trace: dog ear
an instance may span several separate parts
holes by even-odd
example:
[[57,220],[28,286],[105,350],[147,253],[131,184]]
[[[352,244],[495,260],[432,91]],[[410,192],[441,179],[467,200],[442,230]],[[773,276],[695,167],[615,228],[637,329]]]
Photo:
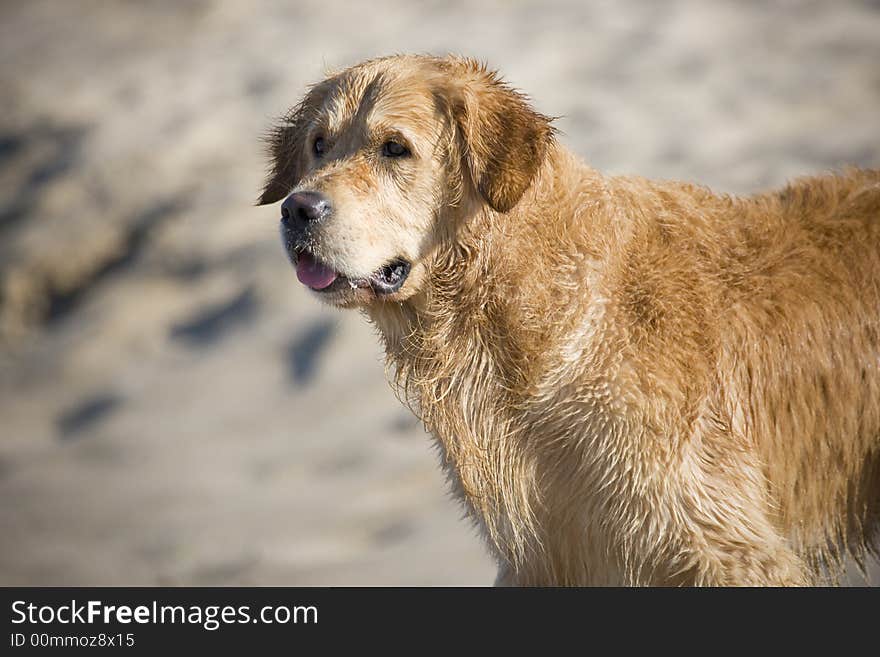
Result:
[[267,150],[270,158],[270,169],[257,205],[264,205],[274,203],[286,197],[290,190],[298,181],[301,176],[302,138],[303,128],[300,109],[296,109],[269,132],[265,139],[268,146]]
[[466,69],[464,76],[452,75],[453,79],[464,79],[465,83],[453,89],[451,110],[463,142],[462,146],[465,163],[475,187],[492,208],[500,212],[506,212],[513,208],[530,186],[554,140],[554,130],[550,124],[551,119],[538,113],[530,107],[526,97],[503,82],[495,72],[487,71],[484,65],[470,60],[463,60],[452,64]]
[[327,82],[310,89],[301,103],[289,111],[265,137],[270,163],[269,172],[257,205],[262,205],[274,203],[286,197],[292,188],[297,185],[303,174],[303,161],[305,140],[309,123],[313,120],[322,101]]

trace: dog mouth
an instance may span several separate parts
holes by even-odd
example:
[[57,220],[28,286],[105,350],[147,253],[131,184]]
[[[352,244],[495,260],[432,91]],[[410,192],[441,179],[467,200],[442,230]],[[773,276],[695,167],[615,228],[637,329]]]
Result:
[[297,250],[293,258],[298,280],[315,292],[326,293],[348,289],[370,289],[378,296],[392,294],[401,288],[410,272],[411,263],[399,257],[366,277],[354,278],[345,276],[324,263],[308,250]]

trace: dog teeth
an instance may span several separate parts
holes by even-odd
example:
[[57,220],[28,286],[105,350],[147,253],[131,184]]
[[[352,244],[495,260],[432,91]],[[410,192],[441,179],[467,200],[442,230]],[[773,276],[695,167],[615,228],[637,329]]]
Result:
[[349,284],[352,289],[357,289],[358,287],[357,283],[353,280],[352,279],[348,279]]

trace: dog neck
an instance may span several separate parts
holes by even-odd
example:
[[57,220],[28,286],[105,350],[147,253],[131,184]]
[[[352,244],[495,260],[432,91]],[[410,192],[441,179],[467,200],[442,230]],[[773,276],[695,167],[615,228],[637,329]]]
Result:
[[[454,485],[501,561],[517,565],[545,539],[534,510],[540,506],[538,478],[521,423],[523,400],[535,396],[547,371],[543,364],[527,357],[560,338],[550,333],[563,323],[546,321],[546,309],[558,307],[560,313],[576,313],[575,301],[559,291],[566,288],[565,279],[583,276],[579,269],[590,258],[584,254],[566,254],[557,240],[572,224],[573,217],[558,216],[552,211],[566,190],[575,187],[564,175],[595,179],[597,197],[603,195],[601,176],[582,164],[562,166],[561,160],[575,158],[563,151],[546,163],[519,205],[505,215],[484,206],[463,222],[454,240],[436,250],[420,293],[402,303],[378,305],[367,313],[379,328],[384,341],[390,374],[401,396],[437,439],[442,458]],[[514,254],[531,254],[531,262],[514,261]],[[557,255],[572,257],[561,263]]]
[[[434,327],[436,318],[456,317],[459,322],[479,323],[479,318],[487,308],[500,303],[529,305],[527,297],[543,293],[558,296],[557,284],[566,274],[566,263],[559,260],[559,256],[573,255],[576,259],[598,258],[607,232],[614,231],[614,219],[606,179],[562,146],[555,143],[531,186],[517,205],[507,213],[495,212],[474,192],[466,193],[460,216],[445,217],[441,222],[454,227],[452,235],[426,256],[427,266],[420,274],[419,291],[404,301],[393,303],[374,303],[364,313],[379,329],[389,356],[405,356],[413,334]],[[556,214],[552,208],[567,206],[563,197],[575,189],[593,189],[585,214],[575,217]],[[578,254],[567,254],[559,248],[558,237],[573,230],[580,232],[580,248]],[[533,255],[531,264],[512,259],[515,253],[519,259],[524,252]]]

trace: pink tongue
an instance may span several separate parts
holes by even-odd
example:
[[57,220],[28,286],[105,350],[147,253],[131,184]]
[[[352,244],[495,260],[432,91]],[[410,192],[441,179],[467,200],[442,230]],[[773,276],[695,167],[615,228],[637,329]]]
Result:
[[337,278],[337,273],[333,270],[318,261],[310,254],[304,252],[299,254],[296,268],[298,280],[305,285],[311,288],[320,290],[325,288],[332,284]]

